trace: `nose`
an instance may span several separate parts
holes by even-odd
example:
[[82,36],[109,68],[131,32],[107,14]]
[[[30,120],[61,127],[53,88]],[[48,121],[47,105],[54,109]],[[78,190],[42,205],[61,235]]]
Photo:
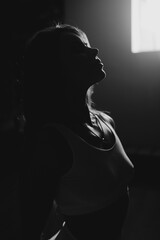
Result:
[[89,48],[90,52],[90,54],[94,57],[96,57],[98,55],[99,51],[97,48]]
[[98,55],[99,51],[97,48],[92,48],[93,55],[96,56]]

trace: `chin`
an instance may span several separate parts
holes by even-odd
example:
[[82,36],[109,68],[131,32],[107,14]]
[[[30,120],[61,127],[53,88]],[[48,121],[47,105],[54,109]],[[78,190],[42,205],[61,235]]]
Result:
[[103,80],[103,78],[104,80],[106,76],[106,72],[102,69],[94,69],[94,71],[92,70],[93,71],[89,73],[87,79],[90,79],[91,82],[89,83],[92,85],[97,84]]
[[102,76],[102,80],[106,77],[106,73],[102,68],[101,72]]
[[97,74],[95,74],[94,79],[95,77],[95,82],[97,82],[97,83],[103,80],[104,78],[105,80],[106,74],[106,73],[102,68],[101,71],[97,72]]

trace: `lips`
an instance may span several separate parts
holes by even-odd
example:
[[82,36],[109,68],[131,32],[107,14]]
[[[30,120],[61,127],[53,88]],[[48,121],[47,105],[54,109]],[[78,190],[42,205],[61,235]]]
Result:
[[95,61],[96,65],[98,65],[102,67],[104,66],[100,59],[97,58]]

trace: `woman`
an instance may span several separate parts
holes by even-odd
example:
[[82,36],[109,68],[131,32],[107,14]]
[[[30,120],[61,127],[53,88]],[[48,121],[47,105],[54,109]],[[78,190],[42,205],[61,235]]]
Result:
[[[91,99],[94,86],[105,78],[106,74],[101,61],[98,57],[98,49],[91,47],[85,33],[81,30],[75,27],[68,25],[57,25],[38,32],[34,36],[29,42],[27,46],[24,58],[24,74],[25,78],[24,91],[24,99],[25,115],[27,124],[25,129],[26,137],[25,155],[27,160],[25,170],[29,177],[30,181],[26,183],[24,198],[24,229],[26,239],[39,239],[54,202],[56,206],[55,210],[58,224],[55,227],[57,231],[62,229],[56,239],[66,239],[63,232],[67,232],[72,235],[72,239],[82,240],[95,239],[119,239],[127,210],[129,198],[127,188],[129,182],[133,174],[133,165],[127,156],[115,131],[113,119],[106,113],[96,109]],[[65,228],[61,226],[65,221]],[[28,159],[30,159],[30,165],[28,165]]]

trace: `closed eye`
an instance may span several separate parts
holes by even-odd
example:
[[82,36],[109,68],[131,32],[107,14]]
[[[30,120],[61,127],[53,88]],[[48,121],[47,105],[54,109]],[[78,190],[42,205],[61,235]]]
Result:
[[72,52],[75,53],[84,53],[86,49],[87,48],[88,48],[87,44],[83,44],[83,42],[79,42],[81,43],[73,43],[72,46]]

